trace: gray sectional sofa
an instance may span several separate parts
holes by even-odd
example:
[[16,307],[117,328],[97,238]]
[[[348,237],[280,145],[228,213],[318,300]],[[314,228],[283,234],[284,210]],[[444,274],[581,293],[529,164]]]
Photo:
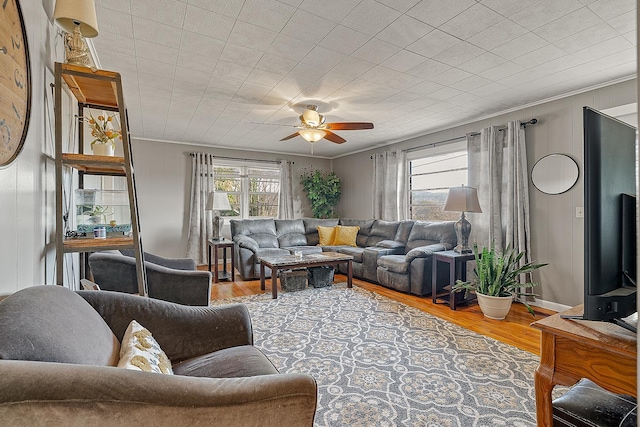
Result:
[[[431,294],[432,254],[437,251],[451,250],[456,244],[456,238],[453,221],[439,221],[433,222],[408,220],[391,222],[379,220],[302,218],[291,220],[265,219],[245,220],[234,220],[230,222],[232,238],[236,244],[236,267],[241,277],[246,280],[259,278],[259,257],[290,254],[294,252],[315,253],[326,251],[343,253],[353,256],[353,276],[397,290],[422,296]],[[319,246],[318,226],[337,226],[360,226],[356,239],[357,246]],[[438,288],[448,284],[448,275],[444,272],[438,276]],[[270,278],[271,271],[266,268],[266,275]]]

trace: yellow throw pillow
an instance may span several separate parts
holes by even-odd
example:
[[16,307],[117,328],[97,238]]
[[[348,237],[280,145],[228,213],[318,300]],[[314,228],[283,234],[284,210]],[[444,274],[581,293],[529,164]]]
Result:
[[335,234],[336,230],[336,227],[318,226],[317,227],[319,238],[319,246],[328,246],[333,244]]
[[171,363],[164,352],[148,330],[141,325],[137,321],[132,320],[127,329],[123,337],[120,353],[120,360],[117,367],[135,370],[173,375]]
[[333,245],[337,246],[340,245],[357,246],[356,241],[357,234],[360,228],[359,226],[337,226],[336,228],[334,242],[333,240]]

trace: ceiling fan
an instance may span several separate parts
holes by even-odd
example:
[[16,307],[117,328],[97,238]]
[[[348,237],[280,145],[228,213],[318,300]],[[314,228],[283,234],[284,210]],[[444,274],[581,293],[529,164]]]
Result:
[[322,114],[318,113],[316,105],[307,105],[303,113],[299,117],[302,125],[297,126],[300,130],[280,140],[283,141],[291,139],[299,135],[309,142],[314,143],[323,138],[335,143],[341,144],[347,141],[332,131],[334,130],[351,130],[374,129],[373,123],[367,122],[349,122],[325,123],[325,118]]

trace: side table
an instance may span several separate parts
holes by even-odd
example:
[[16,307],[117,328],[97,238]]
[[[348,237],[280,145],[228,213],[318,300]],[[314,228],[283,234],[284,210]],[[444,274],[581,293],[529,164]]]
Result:
[[464,299],[464,293],[459,293],[453,294],[449,291],[438,294],[437,283],[437,269],[439,261],[449,265],[449,282],[450,286],[454,285],[458,279],[464,281],[466,280],[466,263],[475,259],[474,253],[469,253],[461,254],[452,250],[450,251],[435,252],[433,255],[432,278],[432,302],[435,304],[439,300],[443,300],[449,304],[450,309],[455,310],[458,304],[467,302],[472,298]]
[[[231,281],[235,281],[235,273],[234,269],[235,263],[235,242],[223,238],[219,240],[208,239],[208,257],[209,271],[212,272],[212,248],[214,253],[213,271],[214,275],[214,283],[217,283],[221,280],[231,279]],[[219,253],[218,249],[222,249],[223,257],[223,271],[219,273]],[[230,249],[231,257],[231,271],[227,271],[227,249]]]

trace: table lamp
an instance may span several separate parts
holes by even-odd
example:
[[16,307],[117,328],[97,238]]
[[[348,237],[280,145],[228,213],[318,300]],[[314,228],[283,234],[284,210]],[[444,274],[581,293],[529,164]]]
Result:
[[462,187],[450,187],[443,211],[448,211],[461,212],[461,216],[454,226],[457,238],[457,245],[454,249],[455,252],[463,254],[472,252],[468,245],[469,236],[471,231],[471,224],[465,219],[465,212],[481,213],[482,211],[480,207],[476,189],[472,187],[460,186]]
[[90,38],[98,36],[98,29],[95,5],[93,0],[57,0],[55,5],[54,16],[54,22],[66,32],[65,41],[65,55],[66,63],[83,66],[89,66],[90,60],[84,38]]
[[206,210],[214,210],[213,225],[213,240],[222,240],[220,233],[223,227],[224,219],[220,215],[220,211],[228,211],[232,209],[226,192],[210,192],[207,201]]

